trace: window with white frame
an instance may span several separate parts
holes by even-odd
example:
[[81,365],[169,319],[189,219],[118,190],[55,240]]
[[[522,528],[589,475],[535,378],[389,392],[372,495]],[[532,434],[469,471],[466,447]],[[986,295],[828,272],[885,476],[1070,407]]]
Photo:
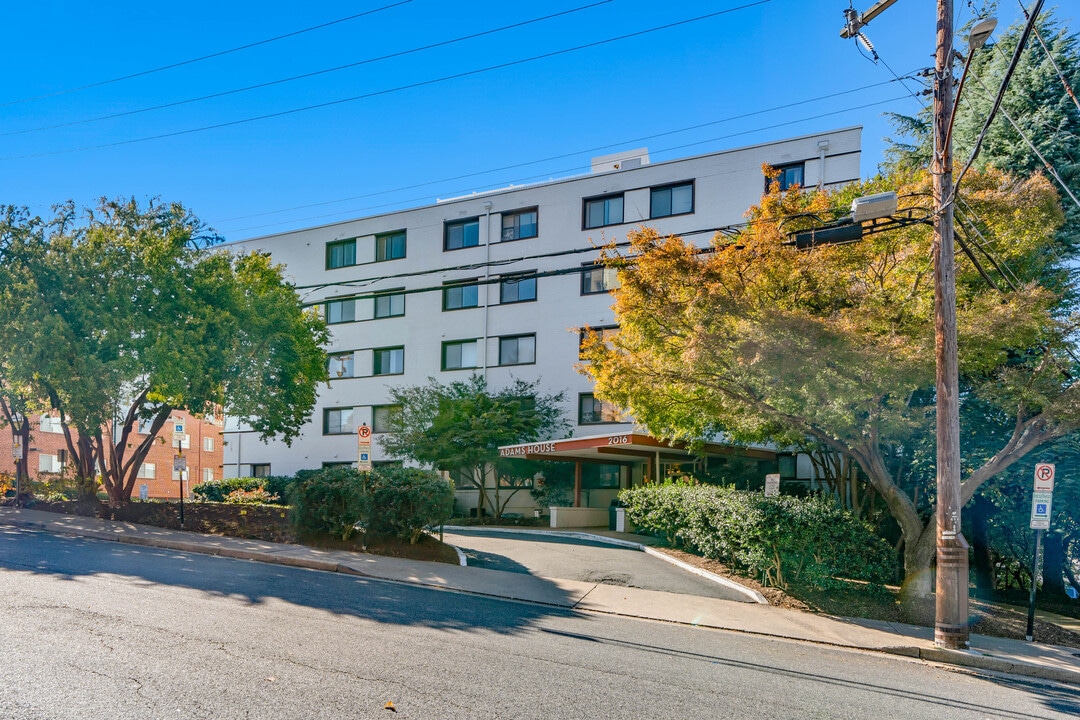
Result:
[[63,427],[59,417],[48,415],[41,415],[39,424],[41,432],[63,434]]
[[214,479],[214,470],[211,468],[203,468],[202,473],[202,482],[212,482]]
[[154,479],[156,476],[156,467],[155,463],[147,463],[143,462],[140,466],[138,474],[138,478],[147,479]]
[[499,365],[518,365],[535,363],[535,355],[536,341],[535,334],[499,337]]
[[213,452],[215,444],[214,442],[214,438],[208,436],[203,438],[203,450],[207,452]]

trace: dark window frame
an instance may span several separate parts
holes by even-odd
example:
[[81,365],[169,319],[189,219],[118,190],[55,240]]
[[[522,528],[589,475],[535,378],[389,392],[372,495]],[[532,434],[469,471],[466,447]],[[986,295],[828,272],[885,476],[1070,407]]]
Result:
[[[325,321],[329,325],[344,324],[358,321],[356,317],[356,304],[357,298],[353,297],[351,298],[339,298],[327,300],[323,302],[324,307],[323,309]],[[352,318],[344,320],[331,320],[330,305],[343,304],[345,303],[352,303]]]
[[[397,346],[390,346],[377,348],[373,348],[372,376],[376,376],[399,375],[404,374],[404,352],[405,348],[402,344]],[[392,352],[397,350],[401,350],[401,370],[396,372],[380,372],[380,368],[379,353]]]
[[[780,171],[780,175],[776,178],[780,185],[780,191],[785,191],[797,183],[801,188],[805,188],[805,161],[798,161],[800,162],[787,163],[780,165],[772,166],[774,170]],[[789,182],[786,177],[786,172],[798,168],[800,179],[796,182]],[[769,191],[772,179],[765,177],[765,192]]]
[[[480,288],[479,279],[474,279],[455,281],[444,283],[442,293],[442,311],[453,311],[470,309],[480,307],[480,297],[479,290]],[[454,307],[448,306],[448,291],[459,290],[463,291],[468,288],[472,288],[476,290],[476,304],[472,305],[462,305]]]
[[[500,277],[499,286],[499,300],[500,304],[514,304],[528,302],[536,302],[538,293],[537,276],[536,271],[529,271],[504,275]],[[520,290],[521,282],[532,280],[532,297],[520,298],[509,300],[505,299],[505,292],[508,286],[512,285],[517,286],[517,293],[520,297]]]
[[582,354],[584,341],[586,337],[587,333],[600,333],[602,338],[606,335],[607,331],[613,330],[618,332],[620,325],[605,325],[603,326],[590,327],[579,331],[579,345],[578,354],[579,360],[583,359]]
[[[536,363],[536,333],[524,333],[498,337],[498,365],[508,367],[523,365],[531,365]],[[533,342],[532,355],[532,360],[524,362],[513,362],[511,363],[503,361],[503,345],[504,341],[515,340],[520,340],[524,338],[531,338]]]
[[[500,224],[500,242],[511,242],[521,240],[536,238],[539,234],[539,210],[538,205],[534,207],[511,211],[501,213]],[[529,235],[520,234],[520,217],[530,213],[536,216],[533,224],[534,230],[533,234]],[[506,228],[505,223],[508,218],[513,218],[518,219],[513,228]],[[507,231],[509,229],[513,230],[512,237],[507,237]]]
[[388,404],[386,405],[372,405],[372,411],[371,426],[373,434],[380,434],[392,432],[392,429],[384,428],[382,424],[376,421],[377,419],[378,411],[385,410],[392,413],[394,409],[400,409],[402,405]]
[[[407,254],[407,230],[400,230],[376,234],[375,237],[375,262],[383,262],[406,258]],[[401,236],[401,254],[397,255],[391,254],[383,256],[383,241],[392,239]]]
[[[356,429],[351,429],[347,431],[332,432],[329,430],[330,424],[329,420],[331,412],[339,412],[345,410],[355,411],[356,406],[343,406],[339,407],[327,407],[323,408],[322,426],[322,436],[335,436],[350,435],[354,433]],[[338,425],[340,426],[340,419]]]
[[[356,259],[357,245],[357,238],[353,237],[339,240],[331,241],[326,243],[325,258],[325,269],[330,270],[350,267],[354,267],[358,264]],[[335,265],[331,261],[334,249],[339,248],[343,248],[351,244],[352,248],[352,263]]]
[[[444,221],[444,252],[464,249],[481,246],[479,228],[479,215],[473,217],[450,221]],[[452,247],[450,245],[451,228],[462,226],[462,244]],[[476,224],[476,238],[477,240],[475,244],[465,244],[465,227],[474,223]]]
[[[586,230],[625,224],[625,192],[619,192],[583,198],[582,202],[582,229]],[[605,203],[618,197],[622,202],[622,210],[618,221],[606,221],[600,224],[593,225],[589,224],[589,210],[592,203],[604,201]],[[605,208],[605,217],[608,214]]]
[[[405,288],[398,288],[391,290],[381,291],[373,296],[373,308],[372,315],[373,319],[381,319],[397,317],[404,317],[406,313],[405,304]],[[398,297],[399,295],[401,299],[401,310],[399,313],[379,314],[379,300],[390,302],[392,311],[393,298]]]
[[[694,180],[671,183],[650,188],[650,219],[654,219],[693,214],[696,209],[696,185]],[[671,211],[666,214],[660,215],[656,213],[654,194],[659,191],[667,191],[670,193],[676,189],[689,186],[691,195],[690,210],[683,212],[675,212]],[[670,210],[672,204],[671,199],[669,194],[668,206]]]
[[251,473],[249,477],[263,478],[271,476],[271,463],[249,463],[249,472]]
[[[440,364],[440,370],[445,371],[467,370],[479,368],[481,350],[476,339],[471,340],[467,339],[445,341],[441,343]],[[471,343],[476,347],[476,361],[472,366],[462,365],[455,367],[449,367],[447,361],[447,349],[451,346],[465,346]]]
[[[625,422],[617,419],[609,420],[603,419],[604,414],[603,410],[603,406],[608,405],[617,416],[618,409],[611,403],[596,398],[594,393],[579,393],[578,398],[578,425],[596,425],[623,424]],[[590,415],[596,415],[602,419],[597,420],[586,420],[583,408],[583,403],[587,398],[600,405],[602,410],[598,411],[590,411]]]
[[614,271],[616,275],[615,281],[617,284],[617,271],[601,264],[593,263],[584,263],[581,272],[581,295],[598,295],[610,293],[614,287],[605,287],[599,290],[591,290],[587,289],[587,278],[591,273],[598,272],[604,277],[609,271]]

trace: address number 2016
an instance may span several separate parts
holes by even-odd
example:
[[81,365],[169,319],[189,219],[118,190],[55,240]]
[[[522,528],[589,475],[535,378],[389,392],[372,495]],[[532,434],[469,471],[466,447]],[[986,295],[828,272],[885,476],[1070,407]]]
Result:
[[615,445],[630,444],[630,439],[628,435],[624,435],[622,436],[617,436],[609,437],[607,444],[610,445]]

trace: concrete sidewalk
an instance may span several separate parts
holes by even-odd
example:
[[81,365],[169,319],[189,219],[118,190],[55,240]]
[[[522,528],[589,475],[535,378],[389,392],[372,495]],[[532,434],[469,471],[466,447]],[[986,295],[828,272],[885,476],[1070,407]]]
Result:
[[[199,534],[128,523],[10,508],[0,508],[0,525],[176,550],[361,575],[366,577],[572,609],[697,626],[902,655],[930,661],[1041,678],[1080,685],[1080,650],[1063,647],[976,635],[970,637],[970,651],[940,650],[933,645],[933,629],[867,620],[829,617],[756,604],[567,580],[547,579],[530,575],[283,544]],[[598,533],[592,539],[606,539]]]

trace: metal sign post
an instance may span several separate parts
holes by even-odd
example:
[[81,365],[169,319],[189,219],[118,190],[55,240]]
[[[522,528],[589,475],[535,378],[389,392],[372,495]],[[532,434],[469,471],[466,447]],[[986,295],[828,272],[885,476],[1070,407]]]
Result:
[[368,425],[363,424],[357,428],[358,444],[358,456],[357,469],[362,472],[372,470],[371,451],[371,440],[372,430]]
[[1031,577],[1026,635],[1026,640],[1032,642],[1035,611],[1036,589],[1043,532],[1049,529],[1055,473],[1055,465],[1048,463],[1037,463],[1034,475],[1034,490],[1032,496],[1032,507],[1029,526],[1036,531]]
[[176,425],[173,434],[173,439],[176,443],[177,449],[177,454],[174,460],[173,470],[178,472],[179,478],[179,519],[181,530],[184,525],[184,494],[183,477],[186,466],[186,458],[183,457],[182,450],[182,445],[187,436],[183,432],[183,425]]

